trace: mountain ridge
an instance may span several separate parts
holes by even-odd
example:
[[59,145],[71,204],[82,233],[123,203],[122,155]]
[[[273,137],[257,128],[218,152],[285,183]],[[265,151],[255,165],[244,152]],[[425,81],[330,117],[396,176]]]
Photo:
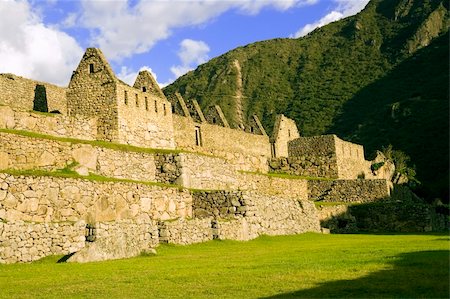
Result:
[[[431,181],[433,169],[437,169],[439,177],[448,177],[448,141],[448,122],[443,120],[448,114],[448,82],[448,67],[448,55],[442,55],[448,48],[448,2],[432,0],[373,0],[358,14],[317,29],[303,38],[295,39],[276,39],[259,42],[235,49],[211,60],[185,75],[163,90],[167,95],[177,91],[184,97],[197,99],[202,108],[216,104],[220,105],[231,125],[237,128],[236,102],[234,96],[238,87],[235,79],[238,74],[232,63],[237,60],[240,66],[242,81],[242,107],[244,120],[254,114],[258,115],[268,132],[272,131],[275,115],[282,113],[297,121],[302,136],[310,136],[331,133],[337,134],[350,141],[362,143],[366,148],[366,155],[389,144],[409,155],[417,165],[419,180]],[[409,107],[419,93],[422,103],[435,108],[425,109],[426,113],[439,115],[436,126],[408,127],[411,121],[401,120],[404,127],[382,120],[386,115],[386,107],[400,101],[400,107]],[[420,157],[427,153],[418,150],[421,141],[413,139],[414,135],[434,137],[425,139],[430,148],[441,150],[437,155],[441,163]],[[422,124],[428,123],[420,114],[423,110],[412,106],[410,120],[417,116]],[[448,181],[447,186],[431,196],[448,197]],[[418,59],[425,70],[419,69],[413,62]],[[367,122],[351,115],[366,115]],[[394,88],[397,83],[402,86],[404,93]],[[365,90],[376,92],[376,100],[372,100],[372,95]],[[437,65],[427,66],[426,59],[433,61]],[[378,113],[367,113],[365,105]],[[415,92],[417,86],[418,81],[424,87]],[[402,137],[388,132],[402,132]],[[399,82],[392,82],[385,78],[394,78]],[[348,108],[352,103],[360,109]],[[417,80],[407,80],[410,75]],[[382,98],[385,89],[386,99]],[[387,138],[382,134],[387,131]]]

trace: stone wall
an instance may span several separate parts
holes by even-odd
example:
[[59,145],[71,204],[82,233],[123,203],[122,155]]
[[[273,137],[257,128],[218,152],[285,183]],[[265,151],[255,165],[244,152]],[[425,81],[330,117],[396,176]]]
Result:
[[75,221],[84,220],[90,223],[114,221],[128,219],[147,223],[151,220],[164,220],[192,216],[192,196],[186,191],[181,191],[176,188],[166,188],[144,184],[113,182],[104,182],[76,179],[49,177],[17,176],[0,173],[0,218],[8,222],[17,220],[39,222]]
[[238,191],[199,191],[197,192],[193,192],[193,214],[195,218],[203,218],[207,217],[224,218],[234,217],[239,215],[244,216],[247,209],[245,201],[244,201],[242,192]]
[[364,151],[363,146],[342,140],[335,135],[323,135],[325,136],[301,137],[288,143],[289,153],[289,158],[272,160],[270,164],[271,170],[285,172],[297,175],[332,178],[347,179],[355,179],[359,177],[365,177],[372,178],[370,167],[371,163],[364,159]]
[[30,131],[54,136],[75,138],[88,140],[92,140],[96,138],[97,124],[96,118],[88,118],[81,116],[72,117],[56,114],[44,114],[22,111],[6,106],[0,106],[0,129],[9,129]]
[[247,241],[257,237],[259,233],[250,231],[252,229],[250,224],[245,217],[238,217],[234,219],[218,219],[214,222],[217,228],[215,230],[217,234],[217,238],[221,240],[232,240]]
[[116,79],[114,74],[105,57],[99,49],[92,48],[88,48],[82,58],[77,68],[72,75],[67,92],[67,104],[69,116],[82,115],[86,117],[97,117],[98,122],[96,139],[110,141],[118,140],[118,117],[116,91]]
[[243,199],[246,206],[246,212],[245,217],[250,225],[249,234],[256,237],[263,234],[272,235],[282,235],[295,234],[307,232],[320,232],[320,226],[314,205],[311,201],[305,200],[299,200],[274,196],[261,195],[253,192],[244,192]]
[[294,120],[288,118],[281,114],[276,117],[273,133],[271,140],[272,146],[272,157],[288,157],[288,142],[296,139],[300,137],[296,124]]
[[238,185],[238,174],[236,170],[236,166],[230,163],[223,158],[214,157],[202,155],[186,153],[179,154],[181,169],[181,176],[177,183],[185,187],[199,189],[232,189]]
[[75,165],[72,169],[86,176],[89,172],[108,177],[138,180],[143,181],[155,181],[155,166],[153,154],[133,152],[127,152],[83,144],[28,137],[14,134],[0,132],[0,169],[43,169],[52,171],[64,168],[71,164]]
[[[112,222],[100,222],[94,224],[95,230],[95,242],[87,242],[85,247],[78,251],[67,260],[70,262],[90,262],[133,257],[141,254],[152,253],[154,247],[158,246],[158,228],[155,222],[144,223],[140,222],[138,223],[131,220],[123,220]],[[76,252],[71,250],[71,253]]]
[[326,136],[305,137],[301,137],[288,143],[289,158],[272,159],[270,163],[271,170],[277,172],[283,172],[295,175],[306,176],[332,178],[338,178],[338,174],[337,159],[335,149],[335,135],[324,135]]
[[289,198],[303,200],[308,200],[307,180],[297,179],[291,179],[275,177],[262,174],[252,173],[240,173],[238,177],[239,181],[238,189],[243,190],[253,191],[257,193],[266,195],[279,196],[285,198]]
[[384,180],[310,180],[308,183],[308,194],[309,200],[327,202],[357,202],[361,203],[366,202],[371,202],[386,199],[390,194],[390,189],[388,181]]
[[179,154],[154,154],[155,169],[155,175],[156,181],[163,183],[170,184],[177,184],[181,175],[181,159]]
[[153,148],[163,148],[172,149],[175,147],[171,107],[171,103],[164,98],[156,96],[154,93],[144,92],[120,82],[117,82],[116,94],[118,109],[118,142],[120,143]]
[[184,245],[196,243],[205,242],[213,239],[212,228],[211,226],[212,218],[208,217],[209,218],[197,219],[185,219],[181,218],[174,221],[166,221],[158,225],[159,233],[159,242],[164,243],[179,244]]
[[419,232],[442,231],[448,230],[448,215],[440,214],[435,211],[434,207],[417,198],[412,198],[410,190],[410,195],[404,194],[398,195],[396,190],[391,198],[383,201],[353,205],[319,206],[318,209],[322,226],[329,229],[334,233],[376,232]]
[[338,169],[335,155],[330,154],[325,156],[308,156],[295,157],[283,158],[274,158],[269,161],[269,168],[270,172],[279,173],[284,173],[299,176],[321,178],[338,178]]
[[[182,149],[194,152],[197,152],[224,158],[230,163],[236,166],[237,170],[268,172],[267,160],[270,156],[270,145],[268,137],[266,136],[252,134],[237,130],[209,124],[205,123],[198,123],[194,122],[189,118],[174,114],[173,119],[174,131],[176,147]],[[196,144],[196,129],[199,133],[201,146]]]
[[364,155],[364,151],[363,146],[342,140],[335,136],[335,144],[337,161],[338,173],[338,177],[341,179],[355,179],[359,176],[363,177],[369,176],[371,173],[370,169],[371,163],[365,160]]
[[36,86],[43,86],[46,95],[48,110],[48,112],[56,110],[63,114],[67,114],[67,109],[66,88],[60,87],[52,84],[31,80],[11,74],[0,74],[0,105],[5,105],[27,111],[33,110],[34,105],[33,105],[36,95]]
[[4,222],[0,221],[0,263],[31,262],[50,255],[64,255],[75,252],[81,249],[85,246],[85,221],[71,222],[47,223],[32,223],[21,221]]

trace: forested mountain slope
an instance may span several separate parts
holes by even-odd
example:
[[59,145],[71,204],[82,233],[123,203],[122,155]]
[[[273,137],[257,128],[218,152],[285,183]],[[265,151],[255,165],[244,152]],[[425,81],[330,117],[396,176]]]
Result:
[[[182,77],[164,89],[166,95],[178,91],[186,98],[196,98],[203,108],[216,104],[220,105],[231,124],[237,125],[253,114],[257,114],[270,134],[274,122],[275,114],[282,113],[296,120],[302,135],[306,136],[334,133],[350,141],[361,143],[366,147],[366,155],[389,144],[409,155],[417,167],[418,178],[425,183],[426,188],[433,189],[431,196],[448,196],[449,93],[448,88],[448,2],[441,0],[372,0],[361,13],[323,27],[300,39],[278,39],[255,43],[233,50],[202,65]],[[243,118],[238,114],[241,106],[243,111]]]

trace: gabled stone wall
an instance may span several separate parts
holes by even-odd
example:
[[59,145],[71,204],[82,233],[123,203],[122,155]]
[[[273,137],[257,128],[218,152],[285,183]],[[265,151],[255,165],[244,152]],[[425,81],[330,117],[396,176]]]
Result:
[[272,146],[272,157],[288,157],[288,142],[296,139],[300,137],[298,129],[296,124],[294,120],[288,118],[281,114],[276,117],[275,123],[272,136],[270,141]]
[[116,89],[116,94],[118,110],[118,137],[117,142],[125,144],[154,148],[163,148],[172,149],[175,147],[171,107],[171,103],[162,97],[159,97],[153,93],[142,91],[119,82]]
[[97,126],[97,139],[109,141],[114,141],[118,139],[118,115],[116,97],[116,79],[114,74],[105,57],[99,49],[92,48],[88,48],[82,58],[76,70],[72,75],[67,92],[67,98],[68,112],[69,116],[81,115],[89,117],[97,117],[98,121]]

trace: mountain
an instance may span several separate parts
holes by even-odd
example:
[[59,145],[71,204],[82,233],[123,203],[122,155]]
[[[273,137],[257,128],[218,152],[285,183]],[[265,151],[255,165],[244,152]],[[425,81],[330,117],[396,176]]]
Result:
[[443,0],[373,0],[359,14],[325,26],[300,39],[277,39],[260,42],[238,48],[211,60],[183,76],[163,90],[167,95],[178,91],[184,97],[197,99],[202,109],[218,103],[232,126],[237,127],[254,114],[258,115],[267,131],[271,132],[276,114],[282,113],[296,121],[303,136],[334,133],[347,140],[364,144],[367,157],[375,150],[391,144],[396,149],[405,152],[416,165],[418,178],[423,184],[428,197],[448,197],[449,133],[449,71],[448,2]]

